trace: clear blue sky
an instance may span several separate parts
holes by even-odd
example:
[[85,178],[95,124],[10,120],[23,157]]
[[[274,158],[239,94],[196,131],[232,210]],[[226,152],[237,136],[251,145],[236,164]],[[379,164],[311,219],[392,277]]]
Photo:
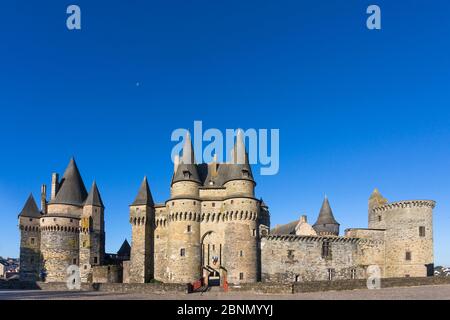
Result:
[[[273,225],[294,220],[306,213],[312,223],[316,218],[325,193],[342,228],[367,226],[367,199],[375,186],[391,201],[407,199],[432,199],[437,201],[434,218],[436,263],[450,265],[450,213],[450,44],[450,3],[446,1],[210,1],[48,1],[35,1],[2,1],[0,5],[0,216],[0,256],[19,256],[17,217],[30,191],[38,198],[41,183],[50,184],[51,173],[57,171],[62,174],[71,156],[75,156],[87,187],[96,179],[106,205],[107,251],[116,252],[124,238],[129,238],[128,209],[144,175],[148,175],[154,197],[159,203],[167,198],[172,171],[170,133],[177,128],[192,128],[194,120],[202,120],[206,128],[280,128],[280,173],[275,176],[258,177],[257,194],[265,199],[271,209]],[[72,32],[65,29],[66,7],[73,3],[80,5],[82,12],[82,31]],[[369,31],[365,26],[367,5],[379,4],[382,10],[382,31]]]

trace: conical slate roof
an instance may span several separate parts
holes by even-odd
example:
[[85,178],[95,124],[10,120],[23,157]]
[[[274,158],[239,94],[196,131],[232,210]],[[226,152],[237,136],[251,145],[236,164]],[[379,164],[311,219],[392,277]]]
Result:
[[137,195],[134,201],[131,205],[131,206],[135,206],[144,205],[152,206],[155,204],[154,203],[150,190],[147,179],[147,177],[144,177],[144,179],[141,185]]
[[22,210],[19,214],[19,217],[26,217],[35,218],[39,218],[41,217],[41,213],[38,207],[32,194],[31,193],[25,204]]
[[339,225],[339,223],[335,220],[327,197],[325,197],[317,220],[314,226],[318,225],[331,224],[335,224]]
[[131,251],[131,247],[127,240],[125,238],[125,240],[117,253],[117,255],[122,256],[130,256]]
[[85,202],[85,205],[90,205],[104,208],[104,205],[102,199],[95,181],[94,181],[90,191],[87,198]]
[[174,175],[172,180],[172,184],[176,182],[185,181],[193,181],[199,183],[201,183],[195,160],[194,152],[189,132],[186,135],[182,153],[182,158],[181,156],[180,162]]
[[72,158],[68,166],[60,183],[60,186],[55,198],[50,202],[53,204],[64,204],[82,206],[85,201],[87,196],[87,192],[74,158]]
[[249,180],[254,182],[254,180],[249,160],[248,154],[246,150],[244,139],[244,134],[240,128],[237,133],[236,142],[232,150],[231,157],[231,163],[228,168],[227,178],[225,182],[233,180]]

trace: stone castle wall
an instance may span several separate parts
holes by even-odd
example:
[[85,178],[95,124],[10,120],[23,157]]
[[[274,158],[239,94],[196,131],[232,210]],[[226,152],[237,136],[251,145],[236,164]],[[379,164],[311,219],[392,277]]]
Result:
[[[365,278],[366,274],[366,264],[361,264],[361,250],[373,250],[374,252],[381,251],[374,260],[374,262],[381,262],[376,260],[382,253],[382,242],[374,242],[370,240],[363,240],[355,238],[337,237],[297,236],[272,236],[264,237],[261,242],[262,262],[262,281],[267,282],[298,282],[332,280],[357,279]],[[329,252],[327,256],[323,256],[323,250],[324,242],[328,242]],[[370,257],[370,255],[364,253],[363,256]],[[366,261],[371,265],[373,261]]]

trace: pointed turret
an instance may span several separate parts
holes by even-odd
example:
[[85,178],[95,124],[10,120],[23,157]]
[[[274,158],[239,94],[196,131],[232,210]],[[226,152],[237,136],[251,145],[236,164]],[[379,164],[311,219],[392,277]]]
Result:
[[99,191],[95,181],[93,183],[90,191],[84,205],[86,206],[87,205],[95,206],[104,208],[104,205]]
[[117,254],[119,257],[120,258],[125,259],[130,257],[131,247],[126,238],[125,240],[118,251]]
[[313,226],[314,230],[316,231],[318,235],[339,235],[339,223],[335,219],[333,215],[331,207],[328,200],[326,195],[320,210],[318,218],[316,222]]
[[185,136],[185,141],[182,152],[182,156],[179,164],[175,166],[177,171],[175,172],[172,180],[172,184],[177,182],[184,181],[192,181],[196,182],[201,183],[198,172],[197,166],[195,163],[195,157],[191,139],[189,132]]
[[231,162],[227,176],[226,181],[237,180],[249,180],[254,182],[254,180],[249,160],[248,154],[246,150],[244,139],[244,134],[240,128],[237,132],[236,142],[231,152]]
[[182,161],[182,163],[187,164],[195,164],[195,157],[190,134],[191,133],[187,132],[185,138],[185,142],[183,146]]
[[379,188],[375,188],[369,198],[369,207],[374,207],[383,205],[389,202],[388,201],[388,200],[382,196],[378,189]]
[[22,210],[19,214],[19,217],[40,218],[41,217],[41,213],[38,207],[32,194],[30,194]]
[[147,179],[147,177],[144,177],[144,179],[141,185],[137,195],[134,201],[131,205],[132,206],[138,206],[143,205],[152,206],[155,204],[154,203],[150,190]]
[[51,202],[51,204],[63,204],[81,206],[83,205],[85,201],[87,196],[87,192],[74,158],[72,158],[69,164],[59,185],[58,191],[55,197]]

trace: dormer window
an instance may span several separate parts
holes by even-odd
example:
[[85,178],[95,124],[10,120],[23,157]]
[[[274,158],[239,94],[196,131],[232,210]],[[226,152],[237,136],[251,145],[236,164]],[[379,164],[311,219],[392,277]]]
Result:
[[242,170],[243,177],[248,178],[249,178],[250,175],[248,170]]
[[184,178],[189,179],[191,177],[191,173],[190,172],[186,170],[187,171],[183,171],[183,174]]

